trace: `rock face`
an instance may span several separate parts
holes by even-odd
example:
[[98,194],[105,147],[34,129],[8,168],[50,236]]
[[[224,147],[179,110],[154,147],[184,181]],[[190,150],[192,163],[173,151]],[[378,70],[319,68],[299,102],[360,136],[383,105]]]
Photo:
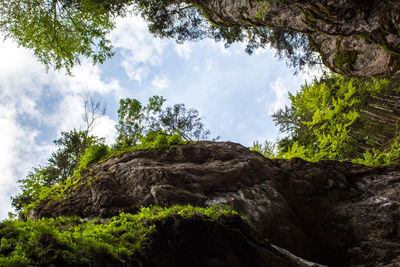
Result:
[[218,223],[210,222],[195,217],[190,219],[180,220],[171,219],[160,225],[156,225],[157,233],[150,238],[150,242],[142,249],[141,254],[137,256],[131,266],[149,266],[178,267],[197,266],[202,267],[206,266],[213,267],[237,267],[260,266],[270,267],[319,266],[301,260],[290,255],[284,254],[278,249],[258,237],[256,233],[238,216],[227,218]]
[[359,76],[368,77],[384,75],[391,76],[400,74],[400,1],[362,0],[266,0],[262,1],[256,0],[193,0],[197,4],[202,6],[208,17],[213,23],[223,26],[253,26],[279,28],[307,34],[311,47],[319,53],[325,65],[333,71],[353,76]]
[[343,162],[326,161],[311,163],[299,159],[289,160],[270,160],[238,144],[226,142],[198,142],[197,144],[183,145],[170,150],[150,150],[133,152],[112,158],[103,163],[90,166],[89,170],[84,171],[78,185],[69,191],[64,199],[53,202],[43,202],[30,212],[29,217],[34,218],[68,215],[77,215],[83,217],[107,217],[115,215],[122,211],[135,212],[142,206],[155,205],[167,206],[175,204],[189,204],[203,206],[218,204],[228,204],[246,217],[261,239],[268,239],[271,243],[288,250],[292,253],[303,258],[331,266],[398,266],[400,262],[400,166],[374,168]]

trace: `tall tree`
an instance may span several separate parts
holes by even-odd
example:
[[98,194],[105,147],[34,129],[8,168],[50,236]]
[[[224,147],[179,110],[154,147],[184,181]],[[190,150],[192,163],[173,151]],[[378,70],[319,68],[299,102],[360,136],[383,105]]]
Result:
[[102,144],[104,140],[95,136],[91,135],[92,128],[95,120],[101,116],[105,111],[100,102],[95,102],[92,97],[87,97],[84,102],[85,111],[83,116],[85,125],[83,130],[74,129],[67,132],[61,132],[61,137],[53,142],[58,149],[52,153],[47,162],[46,165],[35,168],[25,178],[17,180],[22,191],[18,196],[12,197],[12,204],[17,210],[21,210],[24,206],[36,200],[40,191],[39,188],[48,187],[62,182],[71,177],[79,166],[80,160],[87,148],[96,144]]
[[326,75],[319,80],[315,80],[312,84],[305,84],[296,95],[289,95],[291,106],[277,111],[273,116],[275,123],[280,126],[280,130],[289,134],[278,143],[281,153],[294,153],[294,149],[300,150],[309,158],[316,157],[322,159],[348,159],[360,158],[366,150],[376,150],[383,151],[391,146],[395,137],[399,136],[398,124],[400,120],[400,108],[395,104],[400,90],[400,82],[396,80],[389,81],[384,79],[359,79],[336,75]]
[[207,139],[210,134],[210,130],[205,129],[198,111],[194,109],[189,109],[187,110],[184,104],[176,104],[172,107],[167,107],[162,113],[160,117],[160,121],[163,128],[166,132],[172,133],[175,131],[179,132],[185,140],[194,140]]
[[155,131],[160,130],[160,126],[157,117],[161,111],[161,107],[166,100],[162,97],[158,96],[154,96],[149,98],[148,104],[144,107],[138,100],[129,98],[123,99],[120,100],[120,106],[118,110],[118,125],[116,126],[118,134],[116,145],[118,147],[128,147],[136,145],[145,134],[150,130]]
[[186,109],[185,104],[176,104],[163,110],[162,105],[167,100],[160,96],[154,96],[149,98],[148,104],[144,107],[138,100],[129,98],[120,100],[120,106],[118,113],[119,122],[117,126],[118,136],[116,144],[117,147],[130,147],[138,144],[143,136],[150,132],[163,131],[171,135],[177,131],[185,140],[194,140],[207,139],[210,134],[210,130],[206,129],[197,110],[193,109]]

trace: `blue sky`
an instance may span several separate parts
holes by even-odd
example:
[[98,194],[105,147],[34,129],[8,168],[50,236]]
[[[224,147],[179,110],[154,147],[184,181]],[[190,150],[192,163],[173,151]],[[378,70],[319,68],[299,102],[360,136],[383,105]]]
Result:
[[278,132],[270,117],[272,112],[288,103],[287,91],[295,92],[311,76],[303,73],[293,77],[293,71],[287,68],[284,61],[280,61],[274,57],[274,51],[269,49],[257,50],[254,55],[249,56],[244,51],[244,45],[238,43],[227,49],[220,43],[209,40],[179,45],[172,40],[163,40],[155,38],[148,33],[145,23],[140,19],[133,16],[117,20],[117,28],[109,35],[115,46],[116,56],[104,64],[94,66],[85,60],[81,65],[74,68],[72,77],[68,76],[62,71],[45,71],[44,67],[36,60],[31,51],[18,47],[11,39],[1,43],[0,56],[3,60],[0,64],[0,171],[0,219],[4,219],[11,209],[10,196],[18,193],[17,180],[25,177],[31,169],[45,163],[54,148],[52,141],[60,136],[60,132],[82,127],[83,104],[85,96],[92,96],[95,100],[105,103],[107,107],[106,115],[97,120],[93,133],[106,138],[107,143],[113,143],[115,136],[115,123],[120,99],[130,97],[145,103],[150,96],[161,95],[167,99],[165,106],[182,103],[199,111],[207,128],[211,130],[212,136],[220,136],[222,140],[228,140],[250,146],[254,140],[277,140]]

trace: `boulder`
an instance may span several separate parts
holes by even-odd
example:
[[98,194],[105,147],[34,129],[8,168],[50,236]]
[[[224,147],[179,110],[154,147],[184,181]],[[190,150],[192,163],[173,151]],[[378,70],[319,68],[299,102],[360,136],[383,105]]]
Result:
[[56,201],[44,201],[31,210],[29,217],[34,219],[64,215],[75,215],[83,217],[111,217],[122,212],[135,212],[142,207],[151,205],[170,206],[176,204],[188,204],[200,206],[219,205],[229,205],[246,217],[261,239],[267,239],[273,244],[305,259],[331,266],[398,266],[400,262],[400,166],[373,168],[346,162],[324,161],[313,163],[298,159],[289,160],[269,159],[238,144],[227,142],[210,142],[205,141],[180,146],[169,150],[156,149],[132,152],[108,159],[105,163],[91,165],[81,173],[82,177],[77,185],[70,188],[63,199]]

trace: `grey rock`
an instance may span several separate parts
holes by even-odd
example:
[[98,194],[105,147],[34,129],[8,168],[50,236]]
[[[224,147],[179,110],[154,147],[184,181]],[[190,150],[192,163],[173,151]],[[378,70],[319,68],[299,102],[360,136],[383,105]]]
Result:
[[169,206],[175,204],[189,204],[201,206],[220,204],[230,205],[241,214],[246,216],[250,225],[255,229],[261,239],[267,239],[273,244],[285,249],[302,258],[330,266],[383,266],[400,264],[400,166],[373,168],[346,162],[326,161],[311,163],[300,159],[286,160],[277,159],[271,160],[238,144],[227,142],[199,142],[195,144],[183,145],[170,150],[150,150],[128,153],[118,157],[111,158],[104,163],[91,165],[88,170],[84,171],[78,186],[68,191],[64,199],[57,201],[43,201],[29,214],[29,218],[52,217],[63,215],[77,215],[83,217],[110,217],[122,211],[135,212],[143,206],[154,205]]

